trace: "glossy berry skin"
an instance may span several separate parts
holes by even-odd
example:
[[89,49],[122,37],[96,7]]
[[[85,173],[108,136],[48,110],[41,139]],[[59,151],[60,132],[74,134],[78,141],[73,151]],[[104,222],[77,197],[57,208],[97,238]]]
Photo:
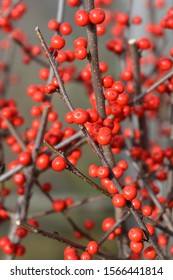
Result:
[[75,14],[74,19],[77,25],[82,26],[80,27],[86,26],[89,22],[89,14],[84,10],[78,10]]
[[123,189],[122,194],[126,200],[131,200],[135,198],[137,194],[137,191],[135,187],[127,186],[126,185]]
[[89,175],[94,178],[98,176],[97,175],[98,166],[94,164],[93,164],[91,165],[90,166],[88,172]]
[[86,48],[84,47],[77,47],[74,52],[76,58],[80,60],[82,60],[86,58],[88,53],[87,52]]
[[139,242],[140,241],[143,239],[143,231],[139,228],[131,228],[128,233],[128,236],[131,241]]
[[96,9],[92,9],[89,14],[89,17],[90,21],[94,24],[100,24],[104,21],[105,17],[105,14],[103,10],[99,8],[94,8]]
[[132,204],[135,210],[137,210],[141,209],[141,205],[142,205],[141,201],[137,198],[135,198],[132,200]]
[[104,93],[105,98],[109,101],[115,101],[118,97],[118,91],[117,90],[113,88],[108,88],[110,89],[106,89]]
[[124,197],[120,194],[115,194],[112,199],[112,202],[114,206],[118,208],[122,208],[126,205],[126,201]]
[[92,254],[97,254],[98,250],[99,247],[97,242],[95,241],[90,241],[87,245],[87,250],[89,254],[94,255]]
[[66,205],[65,206],[65,201],[61,199],[56,199],[58,200],[54,200],[52,203],[52,208],[56,211],[58,212],[64,210]]
[[56,19],[52,19],[50,20],[49,20],[48,24],[48,28],[51,30],[55,31],[58,30],[59,24]]
[[111,129],[110,129],[106,127],[102,127],[102,129],[101,127],[98,133],[97,140],[97,141],[100,145],[104,145],[103,146],[108,144],[110,143],[112,138],[112,134]]
[[47,169],[50,165],[50,156],[46,154],[41,154],[43,155],[38,156],[36,160],[36,166],[40,169]]
[[63,37],[59,35],[54,35],[51,39],[50,44],[52,48],[60,50],[61,49],[64,47],[66,42],[65,41]]
[[87,252],[83,252],[80,256],[80,260],[91,260],[92,258],[91,254],[90,254]]
[[173,64],[172,60],[168,58],[161,58],[158,62],[158,66],[160,70],[168,71],[169,70],[172,68]]
[[88,112],[81,108],[79,108],[75,109],[72,113],[73,113],[73,122],[77,124],[83,124],[88,121],[89,116]]
[[67,167],[67,163],[65,159],[63,157],[59,156],[55,157],[52,161],[51,165],[53,170],[58,172],[62,171]]
[[114,218],[110,217],[109,217],[105,219],[104,219],[102,223],[102,229],[106,232],[110,230],[112,228],[116,221]]
[[139,242],[131,241],[130,244],[130,248],[133,252],[138,253],[139,253],[143,250],[144,244],[143,246],[143,242]]
[[23,152],[21,152],[18,157],[18,159],[19,163],[25,166],[29,164],[30,164],[31,160],[31,154],[29,152],[25,151]]
[[83,37],[78,37],[80,38],[75,39],[74,43],[73,43],[75,48],[82,47],[87,48],[87,39]]
[[149,259],[150,260],[154,259],[155,258],[157,254],[153,247],[151,246],[147,247],[144,251],[144,254],[145,258]]
[[142,209],[142,214],[145,216],[150,216],[151,215],[153,210],[151,206],[147,205],[145,206],[143,206]]
[[109,176],[110,172],[109,168],[105,166],[102,166],[98,168],[97,171],[97,177],[99,177],[101,179],[105,178]]
[[71,24],[67,22],[64,22],[60,24],[59,31],[61,34],[66,36],[70,34],[71,34],[72,30],[72,28]]

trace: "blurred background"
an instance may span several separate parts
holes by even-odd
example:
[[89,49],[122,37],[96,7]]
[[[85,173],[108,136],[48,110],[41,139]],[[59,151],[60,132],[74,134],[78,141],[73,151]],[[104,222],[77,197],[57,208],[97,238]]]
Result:
[[[44,83],[39,79],[38,72],[41,67],[34,61],[27,65],[22,62],[22,52],[19,46],[13,43],[8,53],[11,60],[11,74],[18,77],[19,83],[8,86],[8,91],[5,98],[12,98],[17,101],[20,114],[24,117],[25,123],[18,131],[23,134],[27,128],[29,128],[33,119],[31,116],[30,111],[34,103],[26,94],[27,87],[31,84],[39,84]],[[47,24],[50,19],[56,18],[58,4],[59,0],[26,0],[27,11],[21,19],[16,24],[16,28],[22,29],[27,35],[28,44],[39,45],[38,39],[35,33],[35,27],[39,26],[48,43],[53,33],[48,29]],[[50,170],[43,173],[40,178],[40,183],[49,182],[53,185],[51,194],[55,199],[58,198],[72,197],[75,201],[91,196],[98,196],[99,194],[85,183],[72,174],[67,171],[58,174]],[[86,219],[93,219],[95,222],[95,227],[91,233],[95,240],[100,237],[100,233],[103,233],[101,226],[101,222],[104,218],[114,215],[113,207],[110,204],[109,199],[105,198],[82,206],[71,211],[69,216],[82,227]],[[63,259],[63,253],[64,245],[52,240],[41,237],[30,233],[22,242],[27,248],[25,255],[18,259]],[[129,30],[127,37],[137,39],[146,35],[145,23],[149,15],[146,6],[147,0],[121,0],[117,1],[112,1],[112,5],[108,6],[107,9],[115,10],[128,11],[131,3],[132,9],[129,16],[140,15],[144,20],[142,25],[138,26],[132,26]],[[48,231],[55,231],[67,238],[74,240],[74,232],[72,228],[64,218],[62,214],[57,213],[38,218],[40,227]],[[99,36],[99,53],[100,61],[106,61],[109,66],[107,74],[118,78],[120,67],[119,59],[105,48],[105,43],[110,36],[110,30],[108,29],[104,36]],[[70,82],[66,87],[68,93],[75,107],[89,108],[90,106],[86,93],[80,84]],[[73,44],[74,39],[80,36],[86,37],[85,28],[78,28],[74,23],[73,17],[76,10],[66,5],[64,19],[72,24],[73,28],[72,34],[66,38],[66,49],[74,49]],[[46,211],[51,209],[50,203],[36,187],[32,198],[29,212],[31,216],[35,213]],[[92,163],[100,165],[98,158],[86,144],[82,148],[83,157],[79,161],[78,166],[80,170],[86,174],[89,166]],[[54,110],[58,112],[58,120],[63,123],[64,128],[67,127],[64,118],[65,113],[68,111],[61,99],[55,94],[53,98]],[[11,189],[11,195],[6,198],[6,205],[10,205],[10,209],[15,209],[16,199],[16,186],[14,186],[12,178],[5,183],[5,186]],[[166,14],[166,9],[172,5],[172,0],[167,0],[164,8],[158,10],[156,16],[157,23],[162,16]],[[9,162],[15,158],[8,146],[4,145],[7,167]],[[0,236],[7,234],[9,226],[9,220],[5,223],[0,224]],[[111,250],[115,250],[116,246],[116,241],[106,241],[105,246]],[[77,68],[82,69],[86,62],[81,62],[74,61]],[[4,51],[0,48],[0,59],[3,60],[4,56]],[[0,40],[4,40],[5,36],[0,30]],[[76,240],[82,244],[86,244],[86,239]],[[169,47],[169,43],[165,48],[165,53]],[[118,154],[117,160],[121,159]],[[44,55],[41,59],[45,60]],[[0,257],[3,258],[2,253]]]

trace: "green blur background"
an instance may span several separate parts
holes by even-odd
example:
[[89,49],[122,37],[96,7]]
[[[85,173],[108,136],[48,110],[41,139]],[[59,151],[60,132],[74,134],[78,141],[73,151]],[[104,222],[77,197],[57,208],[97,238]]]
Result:
[[[20,134],[24,132],[26,128],[29,128],[33,119],[30,114],[30,110],[34,103],[26,94],[26,90],[29,85],[43,83],[38,76],[38,72],[40,68],[34,61],[27,65],[23,64],[22,60],[21,49],[15,44],[8,54],[11,56],[11,75],[16,74],[19,78],[19,83],[15,85],[9,85],[6,98],[13,98],[17,101],[20,114],[25,117],[25,123],[19,130]],[[48,43],[53,33],[47,29],[47,22],[51,19],[56,17],[58,1],[54,0],[49,1],[45,0],[29,0],[25,2],[27,6],[27,11],[20,21],[15,23],[16,27],[21,29],[28,35],[28,41],[33,45],[39,44],[34,30],[36,26],[39,26]],[[43,173],[40,178],[40,183],[47,182],[51,182],[53,187],[51,194],[55,199],[60,198],[71,197],[76,201],[92,196],[99,196],[98,192],[94,190],[83,181],[67,171],[58,174],[50,170]],[[83,224],[86,219],[93,219],[95,222],[95,227],[90,234],[95,239],[99,239],[102,235],[101,222],[104,218],[114,215],[114,210],[108,198],[102,199],[82,206],[82,207],[71,210],[70,217],[76,222],[79,227],[83,228]],[[29,234],[22,242],[26,247],[26,252],[24,256],[16,259],[45,259],[63,259],[63,251],[65,245],[50,239],[42,237],[33,234]],[[87,239],[76,240],[74,237],[74,231],[61,213],[55,213],[38,219],[41,228],[48,231],[56,231],[61,235],[82,244],[86,245]],[[110,65],[107,73],[117,78],[120,70],[119,58],[107,51],[105,47],[105,43],[111,34],[109,29],[104,36],[99,37],[99,53],[100,61],[106,61]],[[75,107],[81,107],[86,108],[90,107],[86,94],[82,86],[75,83],[69,83],[66,87],[68,93]],[[29,215],[40,212],[50,210],[51,206],[49,200],[35,187],[31,201]],[[75,8],[69,8],[66,4],[64,20],[70,22],[73,26],[73,33],[67,37],[66,49],[73,49],[73,43],[74,39],[80,36],[86,36],[85,28],[77,28],[74,24],[73,16],[76,10]],[[83,157],[79,161],[77,166],[81,171],[87,175],[88,166],[92,163],[101,165],[97,157],[87,145],[82,146]],[[54,95],[53,100],[54,108],[59,114],[58,120],[62,122],[65,128],[67,125],[64,120],[64,116],[67,111],[66,107],[58,96]],[[17,197],[16,190],[12,179],[6,182],[5,186],[11,189],[11,195],[6,198],[5,205],[10,205],[10,209],[15,209],[15,205]],[[147,12],[144,7],[146,0],[134,0],[132,15],[141,15],[145,20],[147,17]],[[130,38],[138,38],[145,35],[145,29],[143,25],[139,27],[132,27],[127,35]],[[116,9],[127,11],[130,0],[119,0],[112,3],[111,10]],[[10,149],[4,145],[6,158],[6,166],[11,160],[15,159],[15,155],[11,153]],[[104,246],[115,254],[116,246],[116,240],[105,242]],[[9,221],[0,224],[0,236],[7,234],[9,226]],[[75,62],[78,69],[82,69],[86,62]],[[3,59],[4,52],[0,51],[0,59]],[[0,39],[4,39],[4,34],[0,31]],[[165,13],[166,6],[163,10],[157,13]],[[171,1],[167,1],[167,6],[170,6]],[[116,156],[116,160],[120,160],[120,156]],[[5,258],[1,253],[0,258]]]

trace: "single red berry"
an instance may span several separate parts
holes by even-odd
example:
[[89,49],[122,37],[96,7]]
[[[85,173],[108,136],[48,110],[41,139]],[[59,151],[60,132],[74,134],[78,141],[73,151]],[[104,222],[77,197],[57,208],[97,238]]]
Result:
[[15,248],[15,255],[18,256],[23,256],[24,255],[26,250],[24,246],[21,244],[17,244]]
[[109,144],[111,141],[112,137],[112,133],[110,128],[105,127],[101,127],[98,132],[97,139],[97,141],[100,145],[104,145],[102,146]]
[[123,173],[123,169],[117,166],[112,169],[112,170],[116,178],[119,179],[121,176],[122,178]]
[[74,54],[77,59],[82,60],[86,58],[88,54],[86,48],[84,47],[77,47],[74,52]]
[[15,245],[13,243],[9,242],[10,243],[6,243],[3,247],[3,250],[5,254],[10,255],[14,254],[15,252]]
[[122,191],[122,194],[126,200],[131,200],[135,198],[137,194],[137,189],[135,187],[129,186],[125,186]]
[[137,25],[142,23],[142,18],[140,16],[136,15],[137,16],[133,16],[132,21],[133,24]]
[[124,171],[128,169],[128,162],[125,160],[122,160],[118,161],[118,162],[117,166],[124,170]]
[[159,69],[162,70],[167,71],[171,69],[173,65],[172,59],[168,58],[164,57],[166,58],[163,58],[159,59],[158,64]]
[[19,227],[16,229],[16,234],[19,238],[23,238],[27,235],[28,231],[26,229]]
[[98,166],[94,164],[93,164],[89,166],[88,174],[92,177],[94,178],[98,176],[97,175]]
[[116,221],[114,218],[110,217],[109,217],[105,219],[104,219],[102,223],[102,229],[107,232],[108,231],[112,228]]
[[26,181],[26,176],[21,172],[19,172],[15,174],[14,177],[14,183],[17,185],[23,185]]
[[60,24],[59,31],[62,35],[67,35],[71,34],[72,30],[72,28],[71,24],[67,22],[64,22]]
[[141,209],[141,205],[142,205],[141,201],[137,198],[135,198],[132,200],[132,204],[135,210],[137,210]]
[[80,38],[75,39],[74,43],[73,43],[75,48],[80,47],[88,48],[87,47],[87,39],[83,37],[78,37]]
[[136,42],[136,43],[139,49],[144,50],[146,50],[150,48],[151,47],[151,43],[149,39],[147,38],[142,38],[140,39]]
[[128,236],[131,241],[139,242],[140,241],[143,239],[143,231],[139,228],[131,228],[128,233]]
[[109,176],[110,172],[109,168],[105,166],[102,166],[98,168],[97,171],[97,177],[101,179],[105,178]]
[[61,49],[65,46],[65,42],[66,43],[64,38],[62,36],[58,35],[54,35],[51,39],[50,43],[52,48],[60,50]]
[[148,259],[154,259],[155,258],[157,254],[153,247],[151,246],[147,247],[144,251],[144,256]]
[[63,157],[59,156],[55,157],[52,161],[51,165],[53,170],[59,172],[63,170],[67,167],[67,163],[65,159]]
[[150,216],[152,214],[153,210],[151,206],[147,205],[146,205],[142,207],[142,214],[145,216]]
[[48,182],[46,182],[42,184],[41,187],[42,191],[47,192],[48,192],[52,189],[52,185]]
[[99,248],[98,242],[94,241],[90,241],[87,245],[87,249],[88,253],[92,255],[97,253]]
[[89,115],[87,111],[81,108],[79,108],[75,109],[72,113],[73,113],[73,122],[77,124],[83,124],[87,122],[89,117]]
[[61,199],[56,199],[58,200],[54,200],[52,203],[52,208],[56,211],[60,211],[64,210],[66,205],[65,206],[65,201]]
[[114,80],[112,76],[108,75],[104,76],[102,78],[102,85],[106,88],[111,88],[114,82]]
[[88,219],[84,221],[84,228],[88,230],[92,230],[94,228],[95,224],[93,220],[92,219]]
[[87,25],[89,22],[89,14],[84,10],[78,10],[75,14],[74,19],[77,25],[82,26],[82,27]]
[[146,226],[148,230],[150,235],[154,235],[155,234],[155,230],[154,226],[150,224],[146,224]]
[[126,199],[120,194],[115,194],[112,199],[112,202],[115,207],[119,208],[123,208],[126,204]]
[[109,88],[105,90],[104,94],[105,98],[109,101],[115,101],[118,97],[118,91],[116,89],[112,88]]
[[18,156],[18,159],[19,163],[25,166],[31,163],[32,158],[31,157],[31,153],[26,151],[23,151],[25,152],[21,152]]
[[80,256],[80,260],[91,260],[92,258],[91,254],[87,252],[83,252]]
[[161,247],[163,247],[167,245],[168,243],[168,238],[165,234],[161,233],[158,235],[158,245]]
[[136,253],[140,253],[143,249],[144,245],[143,246],[143,242],[139,242],[131,241],[130,243],[130,247],[132,251]]
[[89,17],[90,21],[94,24],[100,24],[104,21],[105,17],[105,12],[101,9],[99,8],[95,8],[91,10],[89,14]]
[[38,156],[36,160],[36,166],[40,169],[47,169],[50,165],[50,155],[44,154],[42,154]]
[[67,0],[68,5],[72,7],[75,7],[80,5],[80,0]]

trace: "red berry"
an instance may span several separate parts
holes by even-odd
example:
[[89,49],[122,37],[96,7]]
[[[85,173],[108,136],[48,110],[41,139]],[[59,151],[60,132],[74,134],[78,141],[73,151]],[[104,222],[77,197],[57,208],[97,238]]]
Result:
[[105,166],[102,166],[98,168],[97,171],[97,176],[102,179],[108,177],[110,173],[110,172],[109,168]]
[[80,260],[91,260],[92,258],[91,254],[87,252],[83,252],[80,256]]
[[87,245],[87,250],[89,254],[94,255],[92,254],[97,254],[99,246],[97,242],[95,241],[90,241]]
[[52,161],[51,165],[53,170],[59,172],[63,170],[67,167],[67,163],[65,159],[63,157],[59,156],[55,157]]
[[60,199],[56,199],[58,200],[54,200],[52,203],[52,206],[55,211],[60,211],[64,210],[66,205],[64,200]]
[[59,31],[62,35],[67,35],[71,34],[72,30],[72,28],[71,24],[67,22],[64,22],[60,24]]
[[109,88],[105,90],[104,94],[105,98],[109,101],[115,101],[118,97],[118,91],[116,89],[112,88]]
[[105,14],[103,10],[99,8],[95,8],[91,10],[89,14],[89,18],[92,23],[95,24],[100,24],[104,21],[105,17]]
[[110,129],[106,127],[102,127],[101,129],[100,127],[97,137],[97,141],[100,145],[104,145],[103,146],[108,144],[110,143],[112,138],[112,134],[111,129]]
[[78,10],[75,14],[74,19],[77,25],[82,26],[82,27],[87,25],[89,22],[89,14],[84,10]]
[[144,216],[150,216],[151,215],[153,210],[151,206],[147,205],[142,207],[142,212]]
[[158,62],[158,66],[160,70],[162,70],[166,71],[171,69],[173,65],[173,63],[171,59],[164,57],[166,58],[161,58]]
[[94,178],[98,176],[97,175],[98,166],[94,164],[93,164],[91,165],[90,166],[88,172],[89,175]]
[[114,218],[110,217],[109,217],[105,219],[104,219],[102,223],[102,229],[107,232],[108,231],[112,228],[115,223],[116,222]]
[[124,197],[120,194],[115,194],[112,199],[112,201],[113,205],[117,207],[117,208],[121,208],[125,206],[126,205],[126,201]]
[[123,189],[122,194],[126,200],[131,200],[135,198],[137,194],[137,189],[135,187],[129,186],[125,186]]
[[40,169],[47,169],[50,165],[50,155],[44,154],[40,155],[39,155],[36,160],[36,166]]
[[131,241],[139,242],[140,241],[143,239],[143,231],[139,228],[131,228],[128,233],[128,236]]
[[30,164],[31,160],[32,160],[31,155],[32,154],[26,151],[23,151],[25,152],[21,152],[18,156],[18,159],[19,163],[25,166],[29,164]]
[[80,38],[75,39],[74,43],[73,43],[75,48],[80,47],[88,48],[87,47],[87,39],[83,37],[78,37]]
[[52,48],[60,50],[61,49],[64,47],[66,42],[65,41],[63,37],[59,35],[55,35],[51,38],[51,42],[50,43]]
[[135,210],[139,210],[140,209],[142,204],[140,200],[138,198],[134,198],[132,201],[132,204]]
[[51,30],[55,30],[53,31],[58,30],[59,24],[56,19],[52,19],[48,21],[48,28]]
[[132,251],[136,253],[140,253],[143,249],[144,245],[143,246],[143,242],[139,242],[131,241],[130,243],[130,247]]
[[88,53],[87,52],[86,48],[84,47],[77,47],[74,52],[76,58],[80,60],[82,60],[86,58]]
[[75,109],[72,113],[73,113],[73,119],[74,123],[79,124],[83,124],[87,122],[89,117],[89,116],[88,112],[83,109],[79,108]]
[[147,247],[144,251],[144,256],[148,259],[154,259],[156,256],[157,255],[156,252],[152,246]]

